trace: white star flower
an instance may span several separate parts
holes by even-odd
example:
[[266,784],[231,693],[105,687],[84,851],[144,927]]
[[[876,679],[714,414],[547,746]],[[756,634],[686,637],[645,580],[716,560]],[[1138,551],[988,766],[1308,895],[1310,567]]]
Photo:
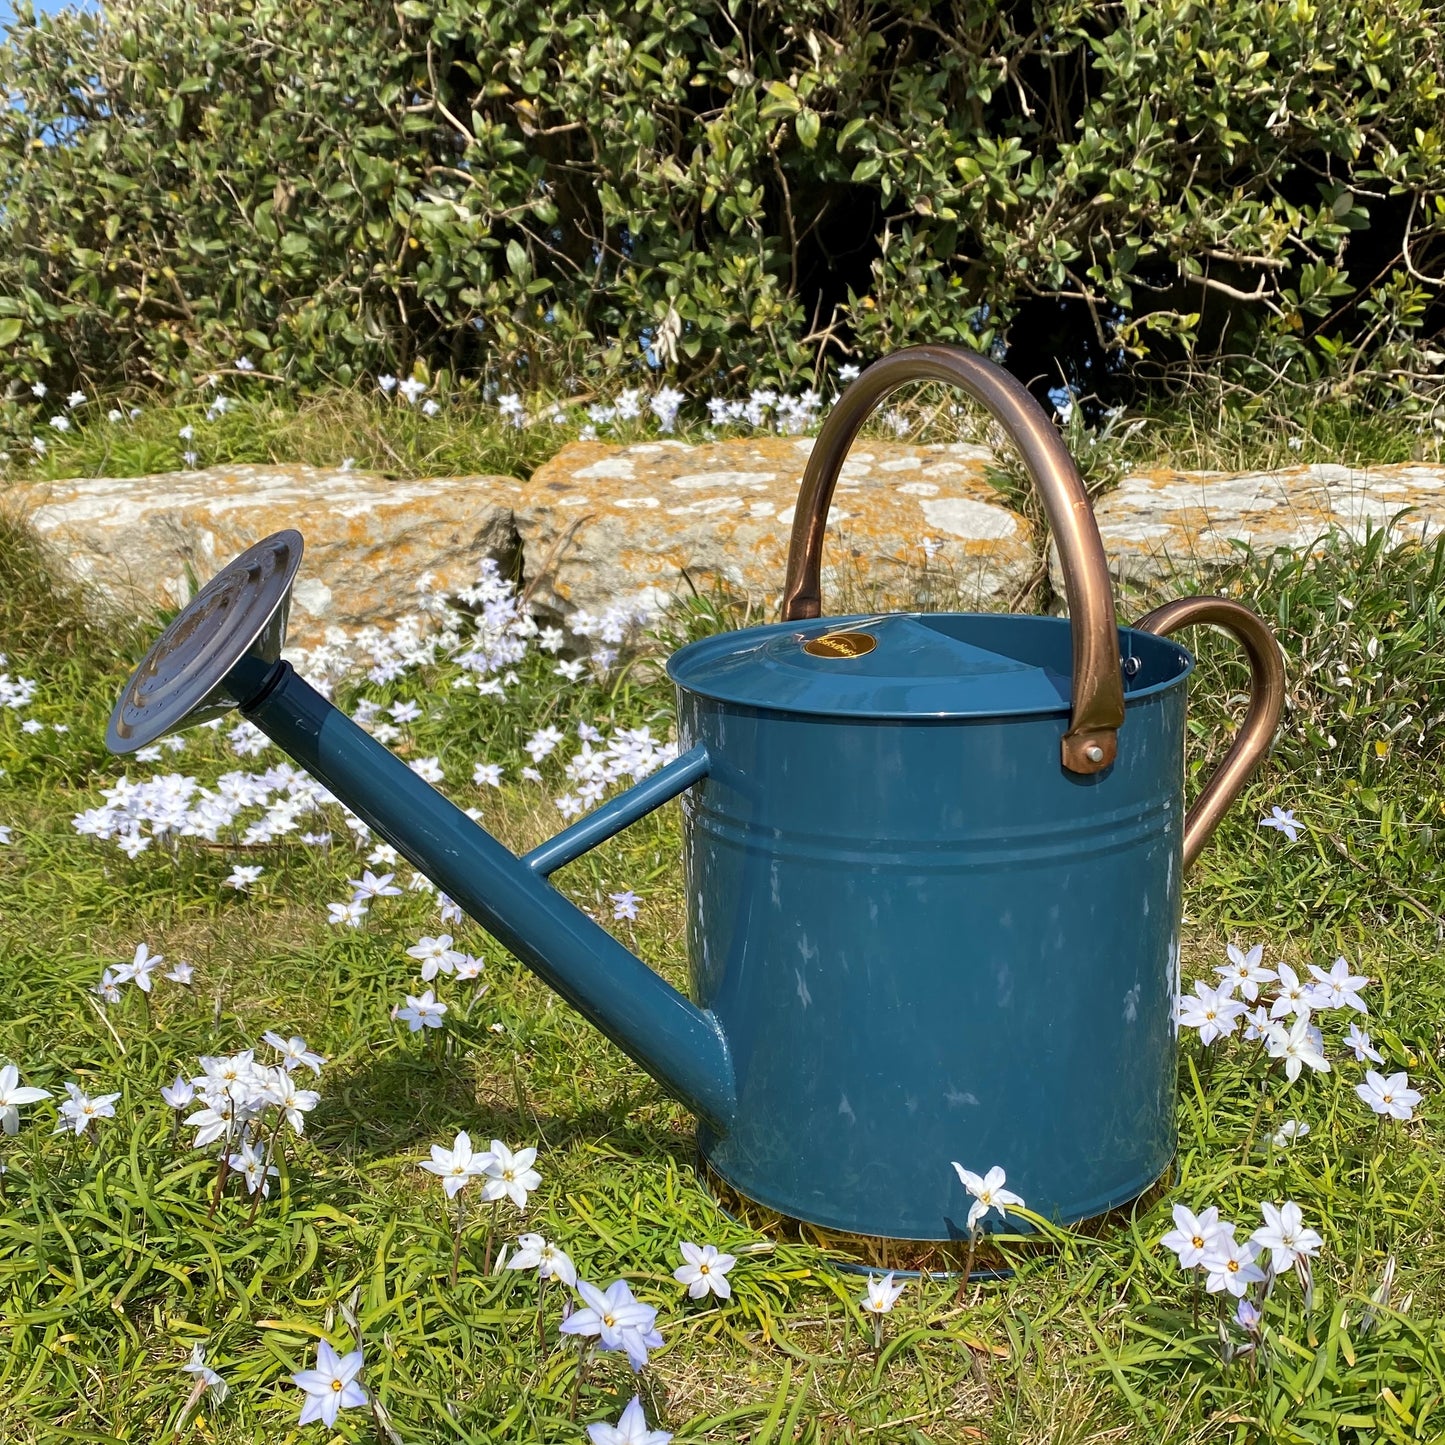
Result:
[[132,962],[117,965],[114,972],[116,983],[132,982],[144,992],[149,993],[152,987],[151,974],[163,960],[163,955],[151,955],[146,944],[142,943],[137,946]]
[[1274,1024],[1267,1036],[1266,1048],[1270,1057],[1284,1059],[1287,1079],[1292,1083],[1298,1078],[1304,1065],[1308,1064],[1311,1069],[1321,1072],[1330,1072],[1330,1065],[1321,1050],[1307,1012],[1299,1015],[1287,1030],[1282,1022]]
[[397,1008],[394,1013],[395,1017],[407,1022],[410,1032],[414,1033],[426,1028],[440,1028],[448,1005],[437,1000],[432,990],[428,989],[419,997],[406,995],[406,1007]]
[[326,1061],[323,1055],[308,1050],[305,1039],[299,1036],[284,1037],[273,1031],[266,1031],[263,1035],[263,1040],[280,1054],[282,1067],[289,1071],[302,1066],[306,1067],[319,1076],[323,1065]]
[[674,1279],[688,1287],[688,1295],[694,1299],[700,1299],[710,1292],[719,1299],[730,1298],[731,1286],[725,1275],[736,1265],[736,1258],[729,1254],[722,1254],[711,1244],[701,1246],[683,1241],[678,1244],[685,1263],[673,1270]]
[[1271,1266],[1276,1274],[1281,1274],[1302,1259],[1306,1259],[1316,1254],[1323,1244],[1322,1238],[1316,1231],[1303,1227],[1301,1210],[1297,1203],[1288,1200],[1280,1207],[1266,1202],[1261,1206],[1266,1225],[1253,1233],[1251,1239],[1262,1248],[1272,1250]]
[[1198,1266],[1202,1261],[1206,1251],[1219,1233],[1231,1231],[1233,1226],[1221,1224],[1217,1207],[1210,1207],[1197,1216],[1182,1204],[1175,1204],[1171,1211],[1176,1228],[1162,1238],[1161,1244],[1177,1254],[1181,1267],[1188,1269]]
[[1262,966],[1263,944],[1256,944],[1245,953],[1233,944],[1228,944],[1227,948],[1228,964],[1216,967],[1215,972],[1233,987],[1238,989],[1242,997],[1252,1004],[1257,999],[1260,985],[1272,982],[1278,977],[1275,970]]
[[1296,819],[1292,810],[1285,810],[1275,805],[1270,816],[1260,820],[1259,826],[1274,829],[1285,835],[1291,843],[1295,843],[1304,825]]
[[91,1097],[74,1084],[67,1081],[65,1085],[69,1098],[57,1106],[61,1121],[53,1132],[59,1135],[71,1127],[78,1137],[98,1119],[115,1117],[114,1103],[122,1096],[118,1093]]
[[6,1135],[15,1135],[19,1128],[19,1108],[24,1105],[52,1098],[48,1091],[31,1086],[22,1086],[17,1066],[12,1063],[0,1067],[0,1126]]
[[1407,1074],[1402,1070],[1386,1078],[1374,1070],[1367,1070],[1365,1081],[1355,1086],[1356,1094],[1379,1115],[1387,1115],[1403,1120],[1411,1120],[1415,1106],[1421,1101],[1421,1094],[1409,1086]]
[[906,1282],[894,1283],[894,1274],[890,1272],[881,1278],[876,1277],[870,1273],[861,1303],[862,1308],[868,1312],[880,1315],[891,1311],[906,1286]]
[[1371,981],[1368,977],[1352,975],[1347,960],[1338,956],[1328,972],[1315,965],[1310,965],[1310,971],[1317,981],[1308,991],[1315,1008],[1353,1009],[1363,1014],[1368,1014],[1368,1007],[1357,995]]
[[490,1202],[506,1197],[511,1199],[518,1209],[525,1209],[529,1192],[536,1190],[541,1182],[541,1174],[533,1168],[537,1153],[536,1148],[525,1148],[514,1152],[500,1140],[495,1139],[491,1141],[489,1162],[484,1166],[487,1178],[483,1194],[484,1199]]
[[303,1425],[320,1419],[328,1428],[334,1426],[339,1409],[360,1407],[368,1403],[367,1395],[356,1379],[363,1366],[363,1353],[358,1349],[341,1358],[326,1340],[318,1342],[316,1369],[299,1371],[292,1376],[293,1382],[307,1395],[298,1423]]
[[468,1132],[458,1132],[450,1151],[438,1145],[431,1146],[432,1160],[421,1162],[419,1167],[441,1178],[447,1198],[451,1199],[473,1179],[484,1175],[492,1156],[486,1152],[478,1153],[473,1151]]
[[586,1428],[591,1445],[668,1445],[673,1437],[671,1433],[660,1430],[655,1431],[648,1428],[639,1397],[635,1394],[615,1425],[604,1422],[589,1424]]
[[200,1383],[213,1394],[218,1404],[224,1402],[229,1391],[226,1383],[216,1371],[206,1365],[204,1347],[199,1344],[195,1344],[188,1362],[181,1367],[182,1371],[195,1376]]
[[406,950],[406,955],[421,962],[421,976],[424,981],[430,981],[440,972],[451,974],[464,955],[451,947],[453,940],[450,934],[443,934],[435,937],[423,935],[416,944]]
[[664,1341],[655,1327],[656,1309],[636,1301],[625,1281],[617,1280],[604,1292],[580,1279],[576,1287],[586,1306],[572,1311],[560,1324],[561,1333],[598,1337],[602,1350],[626,1352],[635,1372],[646,1365],[649,1350],[659,1348]]
[[1279,992],[1270,1009],[1271,1019],[1281,1019],[1292,1015],[1308,1017],[1313,1007],[1312,991],[1314,986],[1301,979],[1290,965],[1281,963],[1278,967]]
[[969,1194],[973,1195],[975,1201],[970,1208],[966,1226],[971,1233],[978,1221],[982,1219],[993,1209],[1003,1216],[1008,1205],[1024,1206],[1025,1202],[1021,1196],[1003,1187],[1006,1181],[1005,1170],[995,1165],[982,1177],[965,1169],[954,1160],[952,1165]]
[[541,1234],[525,1233],[518,1237],[519,1248],[508,1260],[507,1269],[537,1268],[541,1280],[558,1279],[568,1286],[575,1286],[577,1281],[576,1268],[569,1256],[556,1245],[548,1242]]
[[1250,1284],[1264,1280],[1266,1275],[1255,1261],[1262,1249],[1253,1239],[1237,1243],[1232,1234],[1220,1231],[1211,1242],[1201,1261],[1202,1268],[1207,1272],[1205,1291],[1212,1293],[1227,1292],[1237,1298],[1245,1294]]
[[1369,1033],[1360,1030],[1357,1023],[1352,1022],[1344,1042],[1351,1050],[1357,1062],[1363,1063],[1367,1059],[1377,1063],[1383,1063],[1383,1057],[1373,1045]]
[[1233,996],[1233,982],[1227,978],[1217,989],[1211,989],[1202,980],[1194,983],[1194,996],[1184,995],[1179,1001],[1179,1020],[1182,1025],[1197,1029],[1202,1043],[1207,1045],[1234,1032],[1239,1017],[1247,1012],[1247,1005]]

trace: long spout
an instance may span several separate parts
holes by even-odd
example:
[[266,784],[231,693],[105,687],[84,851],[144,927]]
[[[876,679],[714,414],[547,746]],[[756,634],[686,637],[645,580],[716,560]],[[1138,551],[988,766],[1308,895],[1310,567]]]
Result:
[[697,1007],[300,678],[287,662],[275,663],[258,694],[252,686],[236,691],[252,695],[241,711],[257,726],[658,1081],[716,1127],[725,1131],[734,1117],[736,1098],[733,1066],[725,1037],[713,1013]]

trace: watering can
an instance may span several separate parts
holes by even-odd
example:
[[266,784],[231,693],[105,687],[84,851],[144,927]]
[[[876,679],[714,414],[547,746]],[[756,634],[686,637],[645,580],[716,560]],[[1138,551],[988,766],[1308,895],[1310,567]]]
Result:
[[[853,382],[824,423],[805,470],[791,538],[781,622],[713,636],[680,649],[667,664],[677,695],[678,759],[519,859],[307,684],[279,654],[303,539],[289,530],[260,541],[216,576],[162,634],[130,680],[111,717],[106,745],[120,754],[235,707],[696,1114],[702,1160],[737,1193],[779,1213],[843,1232],[921,1241],[965,1238],[970,1201],[950,1161],[980,1173],[999,1164],[1032,1210],[1070,1224],[1134,1199],[1172,1160],[1182,876],[1270,743],[1283,701],[1283,667],[1273,634],[1253,611],[1223,598],[1183,598],[1120,628],[1100,536],[1079,474],[1050,420],[1021,384],[971,352],[923,345],[880,359]],[[821,618],[820,568],[829,503],[848,448],[873,407],[903,383],[949,382],[985,405],[1016,444],[1038,490],[1062,563],[1069,617],[921,613]],[[684,996],[549,884],[549,875],[671,798],[681,795],[691,997]],[[1184,805],[1186,694],[1193,656],[1165,635],[1194,622],[1224,627],[1242,643],[1252,669],[1249,711],[1224,761],[1188,812]]]

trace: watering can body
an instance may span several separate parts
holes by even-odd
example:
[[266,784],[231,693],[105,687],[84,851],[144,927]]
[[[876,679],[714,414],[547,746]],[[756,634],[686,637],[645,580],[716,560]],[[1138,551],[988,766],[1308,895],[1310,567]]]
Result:
[[[1062,619],[973,616],[892,617],[756,629],[695,644],[672,658],[681,746],[707,749],[708,776],[683,795],[688,942],[693,998],[717,1017],[729,1044],[736,1083],[736,1111],[726,1127],[702,1123],[698,1144],[709,1166],[738,1193],[789,1216],[847,1232],[911,1239],[963,1238],[970,1201],[949,1161],[982,1173],[999,1163],[1030,1206],[1060,1220],[1081,1220],[1135,1197],[1165,1170],[1174,1146],[1175,1010],[1181,904],[1185,699],[1190,656],[1173,643],[1142,633],[1125,640],[1136,660],[1118,758],[1108,777],[1069,775],[1056,761],[1068,722],[1067,693],[1047,712],[1009,716],[879,715],[878,687],[850,688],[834,669],[886,663],[909,634],[945,630],[1040,661],[1039,686],[1069,670],[1069,624]],[[736,700],[775,682],[726,665],[777,644],[819,669],[817,712]],[[879,640],[869,659],[811,659],[802,642],[841,627]]]
[[[1134,1198],[1167,1168],[1172,1146],[1182,876],[1273,737],[1284,691],[1278,645],[1255,614],[1224,598],[1184,598],[1120,629],[1101,545],[1082,484],[1052,425],[1024,389],[986,361],[948,347],[919,347],[884,358],[853,383],[824,426],[805,471],[785,582],[782,623],[694,642],[668,662],[678,701],[679,759],[519,860],[303,681],[279,654],[302,539],[292,531],[260,542],[210,582],[153,646],[115,707],[106,744],[122,753],[235,706],[697,1114],[701,1156],[737,1192],[786,1215],[852,1233],[932,1241],[964,1237],[970,1200],[950,1163],[981,1173],[998,1164],[1034,1212],[1068,1223]],[[985,403],[1021,450],[1059,548],[1070,618],[951,614],[821,619],[821,552],[831,494],[848,447],[873,405],[899,385],[923,378],[951,382]],[[684,997],[548,883],[555,871],[670,798],[682,796],[691,996]],[[1250,658],[1251,707],[1224,762],[1186,813],[1183,792],[1188,653],[1165,635],[1196,621],[1232,630]]]

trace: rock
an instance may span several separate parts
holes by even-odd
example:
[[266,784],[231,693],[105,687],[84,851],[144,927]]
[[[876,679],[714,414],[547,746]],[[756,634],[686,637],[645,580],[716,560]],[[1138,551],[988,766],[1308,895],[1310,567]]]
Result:
[[[560,616],[581,608],[595,613],[622,599],[652,602],[718,587],[775,615],[784,580],[791,524],[811,438],[764,437],[694,446],[668,441],[621,446],[592,442],[571,443],[538,470],[522,490],[515,517],[533,604]],[[963,444],[922,446],[860,440],[852,449],[839,478],[823,553],[824,612],[831,613],[914,606],[1003,606],[1023,587],[1037,564],[1029,523],[1011,511],[984,479],[987,449]]]
[[[1146,591],[1178,575],[1203,579],[1238,555],[1235,539],[1265,554],[1281,547],[1296,552],[1318,547],[1331,532],[1361,538],[1370,530],[1390,529],[1392,540],[1427,540],[1445,530],[1445,471],[1421,465],[1388,465],[1357,470],[1329,463],[1273,471],[1244,473],[1153,471],[1124,478],[1117,488],[1095,502],[1095,513],[1112,572],[1121,583]],[[1051,571],[1056,589],[1063,585],[1056,552],[1051,548]]]
[[297,465],[242,465],[137,478],[22,483],[0,494],[0,504],[18,508],[76,576],[95,585],[125,608],[177,607],[233,556],[271,532],[294,526],[305,536],[305,557],[293,600],[289,638],[302,647],[318,645],[328,627],[386,626],[416,609],[416,581],[429,572],[444,591],[474,582],[483,557],[515,561],[514,502],[520,483],[497,475],[395,482],[375,474]]
[[[619,601],[652,602],[717,588],[754,604],[763,619],[776,617],[799,482],[813,443],[807,438],[761,437],[696,446],[665,440],[628,446],[578,442],[568,445],[525,483],[496,475],[394,482],[374,474],[299,466],[239,466],[140,478],[17,483],[0,493],[0,505],[20,510],[71,569],[126,607],[179,606],[226,561],[272,530],[296,526],[306,538],[306,557],[293,603],[291,637],[300,648],[316,646],[330,627],[387,626],[417,610],[417,581],[430,572],[439,591],[456,591],[473,581],[485,556],[521,571],[538,614],[562,620],[579,608],[596,613]],[[1031,524],[1008,508],[984,478],[990,455],[983,447],[857,442],[840,477],[824,550],[824,607],[830,613],[916,606],[939,608],[1008,607],[1038,567]],[[1317,465],[1267,473],[1185,473],[1163,470],[1131,476],[1096,503],[1096,516],[1114,574],[1125,586],[1156,594],[1178,572],[1202,578],[1233,556],[1235,538],[1262,550],[1310,547],[1331,530],[1361,536],[1370,525],[1425,539],[1445,530],[1445,471],[1413,464],[1362,469]]]

